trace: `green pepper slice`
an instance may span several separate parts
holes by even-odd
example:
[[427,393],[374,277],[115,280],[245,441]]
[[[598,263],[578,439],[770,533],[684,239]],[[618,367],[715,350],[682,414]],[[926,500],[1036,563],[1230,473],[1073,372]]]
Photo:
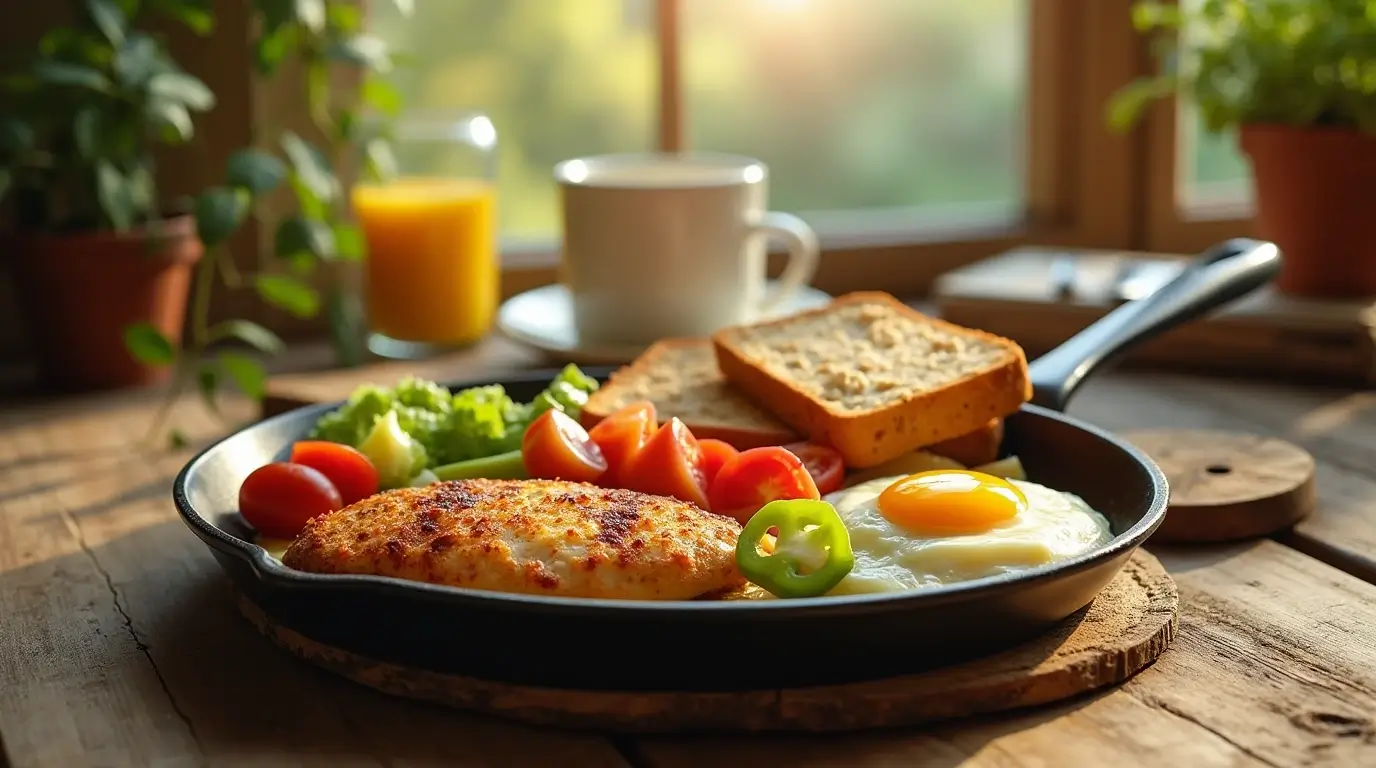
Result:
[[[847,528],[834,507],[828,502],[808,499],[772,500],[751,517],[739,537],[735,554],[738,567],[748,580],[780,598],[796,598],[820,596],[834,588],[854,567],[854,557]],[[778,528],[777,542],[772,555],[760,550],[760,541],[771,528]]]

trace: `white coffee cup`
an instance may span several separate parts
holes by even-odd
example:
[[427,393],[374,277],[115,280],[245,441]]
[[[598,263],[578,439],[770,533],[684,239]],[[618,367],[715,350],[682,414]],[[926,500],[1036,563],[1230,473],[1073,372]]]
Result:
[[[553,173],[560,187],[563,221],[562,278],[573,297],[574,319],[581,339],[588,342],[643,343],[674,336],[705,336],[725,326],[751,322],[784,304],[792,294],[811,281],[817,269],[819,249],[815,233],[797,216],[767,210],[767,168],[760,160],[721,153],[597,155],[558,163]],[[769,290],[766,281],[766,241],[774,237],[786,243],[791,257],[775,288]]]

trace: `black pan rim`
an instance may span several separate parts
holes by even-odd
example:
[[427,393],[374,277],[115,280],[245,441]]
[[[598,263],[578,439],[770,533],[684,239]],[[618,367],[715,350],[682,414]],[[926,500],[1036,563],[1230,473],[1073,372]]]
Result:
[[[975,598],[1066,577],[1127,554],[1141,546],[1164,520],[1168,504],[1168,482],[1158,466],[1140,450],[1096,426],[1058,412],[1026,403],[1020,411],[1059,421],[1113,443],[1150,472],[1154,492],[1151,504],[1138,522],[1102,546],[1076,556],[1028,570],[976,579],[945,586],[900,592],[829,596],[784,600],[738,601],[643,601],[545,596],[470,589],[371,575],[317,574],[293,570],[270,556],[265,548],[224,532],[195,510],[186,493],[187,482],[218,446],[247,431],[266,428],[277,422],[302,418],[308,413],[322,413],[341,406],[340,401],[297,408],[243,427],[212,442],[184,465],[173,482],[172,497],[181,519],[210,548],[247,562],[258,579],[266,586],[295,590],[346,592],[361,591],[407,599],[422,599],[457,606],[473,605],[488,610],[501,609],[555,613],[652,613],[658,615],[689,614],[699,617],[733,617],[742,613],[764,617],[797,612],[839,614],[870,611],[879,608],[909,610]],[[529,371],[500,379],[457,382],[448,386],[462,387],[523,382],[558,371]]]

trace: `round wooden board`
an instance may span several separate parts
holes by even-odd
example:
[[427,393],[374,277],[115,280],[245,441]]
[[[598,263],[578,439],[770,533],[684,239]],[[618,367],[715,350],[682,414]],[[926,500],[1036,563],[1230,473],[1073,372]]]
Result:
[[1167,516],[1151,539],[1156,542],[1206,543],[1261,537],[1290,527],[1313,512],[1316,502],[1314,459],[1300,447],[1275,438],[1249,434],[1204,430],[1145,430],[1126,433],[1123,437],[1149,455],[1159,465],[1169,481],[1170,503]]
[[[1139,550],[1093,603],[1044,636],[1002,653],[941,670],[862,683],[793,689],[738,692],[629,692],[577,691],[512,685],[406,668],[373,660],[316,642],[274,622],[242,594],[237,599],[240,610],[268,638],[296,656],[352,680],[390,694],[547,725],[624,732],[739,731],[838,731],[900,726],[1048,703],[1121,682],[1153,662],[1171,643],[1177,627],[1178,596],[1175,583],[1154,556]],[[819,663],[826,663],[825,649],[819,649]]]

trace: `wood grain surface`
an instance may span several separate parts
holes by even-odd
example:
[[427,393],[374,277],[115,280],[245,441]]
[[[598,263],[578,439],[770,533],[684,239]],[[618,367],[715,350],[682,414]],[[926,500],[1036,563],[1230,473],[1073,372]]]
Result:
[[1313,458],[1300,447],[1274,437],[1214,430],[1157,430],[1134,430],[1121,435],[1157,462],[1169,481],[1170,505],[1167,517],[1152,537],[1153,542],[1195,543],[1228,541],[1265,536],[1285,530],[1310,515],[1316,505],[1315,466]]
[[1157,660],[1176,634],[1178,601],[1175,583],[1154,556],[1139,551],[1088,608],[1045,636],[993,656],[930,672],[855,684],[747,692],[591,692],[511,685],[402,667],[325,645],[274,622],[246,597],[238,596],[238,607],[258,630],[292,655],[364,685],[397,696],[497,714],[512,719],[555,726],[617,732],[796,731],[815,732],[889,728],[1041,705],[1121,682]]
[[1273,542],[1266,541],[1157,553],[1180,585],[1181,628],[1174,646],[1152,666],[1123,685],[1095,695],[1012,716],[946,724],[918,732],[803,739],[796,737],[662,738],[637,740],[632,760],[654,768],[730,768],[782,764],[806,766],[975,766],[994,768],[1045,766],[1350,766],[1373,765],[1376,754],[1376,588]]
[[[0,691],[1,765],[74,767],[242,765],[341,766],[521,765],[636,766],[738,765],[1123,766],[1376,766],[1376,586],[1376,412],[1376,394],[1174,376],[1107,375],[1085,385],[1070,412],[1112,428],[1212,428],[1275,435],[1301,446],[1316,458],[1318,505],[1313,514],[1279,539],[1177,549],[1152,547],[1178,583],[1181,609],[1178,637],[1159,661],[1117,688],[1020,713],[875,734],[823,737],[617,738],[531,727],[387,697],[302,664],[258,635],[236,612],[226,583],[208,552],[178,521],[167,493],[172,477],[197,446],[169,454],[134,447],[157,403],[152,394],[134,394],[0,405]],[[176,417],[198,443],[226,430],[189,402]],[[713,650],[728,664],[754,662],[731,657],[729,637]],[[243,403],[232,414],[250,415]]]

